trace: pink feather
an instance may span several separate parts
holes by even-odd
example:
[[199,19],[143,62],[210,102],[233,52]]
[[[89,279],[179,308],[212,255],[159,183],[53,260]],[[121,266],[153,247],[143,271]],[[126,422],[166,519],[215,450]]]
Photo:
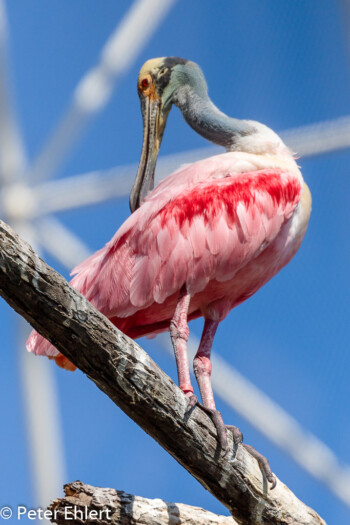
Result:
[[[254,170],[242,173],[234,171],[240,160],[240,153],[226,153],[188,166],[175,172],[157,186],[138,210],[129,217],[108,244],[74,269],[71,284],[82,293],[105,315],[130,335],[151,333],[168,328],[180,289],[185,285],[192,296],[189,313],[196,317],[209,309],[226,312],[243,297],[249,296],[284,265],[282,253],[277,270],[265,261],[265,273],[255,280],[250,277],[252,262],[274,242],[295,212],[301,195],[301,182],[296,174],[280,169]],[[57,350],[34,331],[26,342],[28,350],[39,355],[58,356]],[[244,268],[246,268],[247,283],[245,291],[235,281],[235,275],[241,275],[240,282],[245,283]],[[225,282],[231,283],[223,288]]]

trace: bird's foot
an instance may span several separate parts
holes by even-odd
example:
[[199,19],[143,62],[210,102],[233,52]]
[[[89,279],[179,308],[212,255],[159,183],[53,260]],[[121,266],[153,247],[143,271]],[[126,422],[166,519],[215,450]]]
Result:
[[206,407],[198,401],[197,395],[192,394],[189,398],[189,409],[191,409],[195,406],[197,406],[203,410],[209,416],[213,423],[216,429],[218,441],[222,450],[226,452],[228,443],[227,440],[227,432],[226,427],[223,421],[221,413],[217,410]]
[[234,445],[242,444],[242,445],[257,461],[261,471],[265,475],[267,480],[271,485],[271,489],[275,488],[277,482],[276,478],[273,474],[268,460],[253,447],[243,443],[243,435],[238,427],[231,425],[225,425],[223,421],[221,413],[217,410],[206,407],[198,401],[197,395],[192,394],[187,397],[189,397],[189,408],[191,411],[194,406],[197,406],[203,410],[211,419],[216,429],[217,433],[218,441],[222,450],[226,452],[228,443],[227,438],[227,429],[231,432],[233,436]]
[[275,488],[277,483],[277,480],[273,473],[272,473],[270,465],[268,459],[265,457],[260,453],[253,447],[249,445],[245,444],[242,443],[242,445],[257,461],[259,465],[260,469],[264,474],[266,478],[271,485],[271,490]]
[[243,435],[239,428],[233,425],[225,425],[226,428],[232,433],[233,437],[234,445],[237,445],[242,443],[243,441]]
[[198,397],[194,394],[192,393],[187,395],[189,400],[189,410],[190,410],[195,406],[200,404],[198,400]]

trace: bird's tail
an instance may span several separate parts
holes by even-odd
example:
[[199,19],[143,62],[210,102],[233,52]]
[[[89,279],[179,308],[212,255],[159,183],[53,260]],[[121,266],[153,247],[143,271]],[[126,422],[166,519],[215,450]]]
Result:
[[50,359],[54,359],[57,365],[67,370],[73,371],[77,368],[64,356],[47,340],[37,332],[33,330],[30,335],[26,342],[26,346],[28,351],[33,353],[36,355],[46,356]]

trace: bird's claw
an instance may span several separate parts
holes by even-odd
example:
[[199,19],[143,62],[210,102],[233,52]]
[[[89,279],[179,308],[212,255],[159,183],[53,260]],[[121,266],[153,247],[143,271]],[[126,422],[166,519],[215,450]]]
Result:
[[216,429],[218,441],[222,450],[226,452],[228,442],[227,441],[227,434],[226,427],[223,421],[221,413],[217,410],[206,407],[198,401],[197,395],[192,394],[189,398],[189,411],[195,406],[197,406],[203,410],[209,416],[213,423]]
[[194,394],[192,394],[189,398],[189,410],[190,410],[195,406],[200,404],[196,395]]
[[217,410],[206,407],[203,404],[199,402],[196,395],[192,394],[189,398],[189,410],[191,410],[195,405],[202,409],[211,419],[216,429],[217,433],[218,441],[222,450],[225,452],[227,449],[227,429],[232,433],[234,445],[242,444],[242,445],[257,461],[262,472],[266,477],[267,481],[271,484],[271,490],[275,488],[277,483],[277,479],[272,472],[268,459],[261,454],[252,446],[243,443],[243,435],[239,428],[233,425],[225,425],[223,421],[221,413]]
[[253,447],[249,445],[245,444],[242,443],[242,445],[257,461],[259,465],[260,469],[264,474],[265,475],[267,480],[271,485],[271,490],[272,490],[276,487],[277,481],[277,480],[273,473],[272,473],[270,465],[268,459],[261,454]]
[[233,425],[225,425],[226,428],[232,433],[233,437],[234,445],[237,445],[243,442],[243,435],[239,428]]
[[228,446],[227,431],[221,414],[222,413],[215,409],[210,409],[203,407],[211,419],[216,429],[218,441],[222,450],[222,451],[226,451]]

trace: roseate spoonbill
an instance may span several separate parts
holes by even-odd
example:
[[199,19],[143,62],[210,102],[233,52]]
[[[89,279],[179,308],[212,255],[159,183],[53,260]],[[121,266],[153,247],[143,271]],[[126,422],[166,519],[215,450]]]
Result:
[[[148,60],[142,68],[138,80],[138,91],[141,101],[144,135],[140,164],[130,198],[131,215],[108,244],[74,269],[72,285],[83,294],[120,329],[133,338],[157,333],[169,329],[175,353],[180,388],[189,398],[190,407],[198,403],[191,384],[186,346],[189,334],[188,320],[204,316],[204,328],[198,351],[194,359],[194,369],[202,400],[202,407],[211,417],[216,427],[221,445],[225,449],[227,441],[226,428],[215,406],[210,379],[211,371],[210,352],[217,327],[230,311],[253,294],[287,264],[299,248],[307,227],[311,208],[311,196],[291,152],[271,129],[257,122],[230,118],[217,109],[208,96],[206,81],[198,65],[182,58],[170,57]],[[156,161],[168,115],[173,103],[179,108],[188,124],[203,137],[226,148],[227,152],[181,168],[164,180],[152,191]],[[73,365],[40,335],[33,331],[27,343],[28,350],[36,354],[50,356],[63,368],[74,369]],[[275,483],[267,461],[251,447],[245,445],[257,459],[270,482]],[[237,444],[243,436],[236,427],[229,427]]]

